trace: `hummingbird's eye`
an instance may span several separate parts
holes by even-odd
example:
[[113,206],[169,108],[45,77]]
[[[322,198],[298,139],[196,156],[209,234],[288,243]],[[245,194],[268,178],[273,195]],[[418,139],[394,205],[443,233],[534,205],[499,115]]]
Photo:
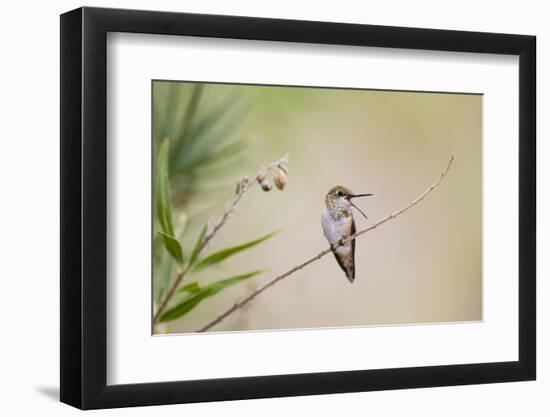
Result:
[[345,194],[341,191],[337,191],[337,196],[339,197],[341,197]]

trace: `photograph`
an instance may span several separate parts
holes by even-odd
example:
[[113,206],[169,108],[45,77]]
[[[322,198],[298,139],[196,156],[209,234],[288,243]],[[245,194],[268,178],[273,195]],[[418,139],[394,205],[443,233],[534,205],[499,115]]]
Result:
[[152,151],[153,217],[152,221],[153,269],[152,331],[155,335],[206,332],[260,331],[371,326],[478,322],[483,320],[482,267],[482,94],[451,92],[402,91],[303,86],[256,85],[170,80],[152,80]]
[[[482,321],[482,94],[474,94],[235,84],[156,80],[152,81],[153,211],[153,334],[303,329]],[[393,214],[426,190],[451,161],[444,183],[425,200],[392,219]],[[389,215],[391,221],[378,227],[377,221]],[[353,236],[365,228],[369,233]]]

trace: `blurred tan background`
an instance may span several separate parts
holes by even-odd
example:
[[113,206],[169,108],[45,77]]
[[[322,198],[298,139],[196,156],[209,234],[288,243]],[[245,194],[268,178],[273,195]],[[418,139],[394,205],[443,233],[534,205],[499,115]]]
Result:
[[[251,240],[276,229],[282,230],[274,238],[230,259],[215,269],[194,275],[187,282],[197,281],[203,285],[217,279],[267,267],[268,272],[207,299],[188,314],[168,324],[166,331],[174,333],[195,331],[262,284],[327,247],[320,222],[326,192],[334,185],[345,185],[357,193],[374,193],[373,197],[359,199],[355,202],[375,221],[400,208],[425,190],[445,168],[451,155],[455,157],[453,168],[440,186],[427,199],[398,218],[359,238],[356,244],[356,281],[351,285],[331,254],[281,282],[211,330],[220,331],[279,329],[471,321],[482,319],[482,95],[476,95],[209,84],[202,86],[196,112],[222,107],[234,114],[227,117],[233,128],[228,135],[246,145],[218,167],[213,163],[197,168],[189,178],[174,180],[175,194],[182,188],[183,198],[175,197],[177,209],[186,213],[188,226],[182,238],[185,250],[189,251],[204,221],[220,215],[233,192],[236,180],[243,175],[253,176],[258,168],[289,153],[289,181],[283,193],[275,189],[267,194],[256,187],[245,196],[233,217],[207,248],[211,251]],[[194,84],[155,81],[153,85],[154,99],[154,124],[158,127],[175,105],[184,117],[188,113]],[[354,212],[358,231],[370,223]],[[158,263],[155,259],[155,282],[158,278]]]

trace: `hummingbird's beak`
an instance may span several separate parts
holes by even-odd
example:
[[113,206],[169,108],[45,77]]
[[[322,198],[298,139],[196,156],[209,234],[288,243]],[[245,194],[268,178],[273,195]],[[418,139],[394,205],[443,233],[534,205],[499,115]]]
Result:
[[367,219],[368,219],[367,215],[357,206],[350,201],[350,204],[355,208]]
[[351,201],[352,198],[363,197],[367,196],[371,196],[374,195],[370,193],[367,193],[363,194],[354,194],[349,196],[348,198],[351,205],[355,208],[367,219],[368,219],[367,215],[358,207],[352,202]]
[[364,194],[354,194],[349,196],[350,199],[353,198],[369,196],[370,196],[374,195],[370,193],[366,193]]

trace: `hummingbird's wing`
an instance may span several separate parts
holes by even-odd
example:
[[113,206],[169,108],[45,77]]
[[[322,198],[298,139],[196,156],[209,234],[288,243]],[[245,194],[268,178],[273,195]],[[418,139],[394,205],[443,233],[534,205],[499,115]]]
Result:
[[[353,283],[355,278],[355,263],[354,259],[355,249],[355,239],[341,246],[340,246],[333,250],[334,255],[338,263],[341,268],[346,274],[346,276],[351,283]],[[348,236],[353,235],[356,231],[355,223],[352,217],[352,222],[351,222]]]
[[[353,280],[355,277],[355,247],[356,241],[354,238],[351,242],[351,251],[352,253],[351,257],[353,276]],[[353,217],[352,215],[351,234],[353,236],[356,232],[356,227],[355,222]]]

